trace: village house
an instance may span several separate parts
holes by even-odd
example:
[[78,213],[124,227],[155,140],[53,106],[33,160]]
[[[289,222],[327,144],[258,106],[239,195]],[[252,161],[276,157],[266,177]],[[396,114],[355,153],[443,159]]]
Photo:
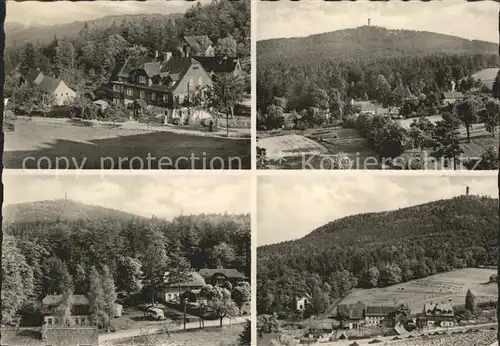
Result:
[[31,71],[25,76],[20,76],[19,80],[21,84],[26,83],[37,86],[41,91],[45,93],[54,95],[56,102],[56,106],[62,106],[66,104],[76,97],[77,93],[72,89],[61,79],[44,75],[41,71],[36,69]]
[[[89,322],[90,308],[90,304],[88,299],[83,295],[71,295],[71,316],[75,325],[87,325],[90,321]],[[56,315],[56,311],[62,301],[63,297],[62,295],[47,295],[42,301],[42,307],[43,321],[49,326],[60,324]]]
[[391,315],[395,313],[396,309],[390,306],[367,306],[364,313],[365,319],[365,325],[370,326],[377,326],[383,323],[388,321],[388,319]]
[[328,340],[333,335],[335,327],[334,328],[334,323],[330,321],[311,321],[309,327],[308,332],[310,337],[312,337],[316,339]]
[[130,58],[115,68],[112,73],[111,80],[113,91],[113,102],[128,105],[134,103],[142,108],[151,105],[168,109],[178,108],[184,101],[189,99],[196,89],[212,85],[212,80],[201,64],[193,58],[183,57],[175,57],[171,52],[165,52],[163,58],[146,56]]
[[207,72],[213,78],[218,76],[230,74],[236,77],[243,77],[244,75],[241,63],[239,59],[235,57],[219,56],[213,56],[209,57],[205,56],[197,56],[193,58],[201,63],[204,68]]
[[451,91],[449,92],[444,92],[442,93],[440,98],[443,105],[451,105],[464,96],[462,92],[459,92]]
[[230,282],[234,287],[238,282],[247,280],[244,274],[240,273],[237,269],[221,268],[218,269],[200,269],[199,273],[206,283],[215,286],[220,286],[226,281]]
[[307,293],[305,296],[298,298],[297,297],[296,303],[296,307],[295,305],[296,310],[302,312],[306,310],[311,302],[311,298]]
[[366,305],[360,302],[354,304],[348,304],[338,305],[337,310],[337,316],[340,321],[342,326],[346,329],[357,329],[364,324],[364,313]]
[[31,327],[27,328],[2,328],[1,331],[0,344],[3,346],[18,346],[22,345],[39,346],[99,346],[98,330],[97,327],[79,327],[75,328],[59,327],[51,327],[43,326],[40,328]]
[[453,308],[451,303],[427,303],[424,305],[424,309],[423,313],[418,316],[417,324],[421,327],[427,326],[428,327],[436,326],[445,327],[453,327],[455,323],[455,317]]
[[208,36],[204,35],[197,36],[184,36],[181,45],[181,51],[185,57],[189,57],[193,56],[198,57],[213,57],[215,54],[215,48],[213,43]]
[[168,277],[168,273],[165,273],[164,286],[158,291],[159,298],[161,301],[170,302],[179,301],[181,295],[188,292],[190,297],[194,297],[194,299],[190,299],[196,301],[202,287],[206,286],[206,282],[200,274],[196,272],[192,272],[188,274],[188,278],[177,283],[175,282],[171,282]]

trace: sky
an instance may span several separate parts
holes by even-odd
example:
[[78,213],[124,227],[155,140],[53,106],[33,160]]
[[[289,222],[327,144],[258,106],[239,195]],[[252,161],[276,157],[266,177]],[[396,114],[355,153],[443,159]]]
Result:
[[361,213],[389,211],[442,199],[446,199],[465,194],[466,186],[470,186],[470,194],[488,196],[498,198],[497,173],[447,177],[431,174],[422,174],[417,176],[350,173],[344,176],[330,176],[305,174],[297,176],[262,176],[258,177],[257,210],[257,246],[266,245],[301,238],[315,229],[331,221],[344,217]]
[[276,38],[305,36],[366,25],[370,16],[372,25],[380,26],[392,29],[405,29],[434,32],[466,38],[495,42],[499,41],[498,26],[498,15],[499,3],[488,1],[469,3],[464,0],[446,0],[426,2],[418,1],[408,1],[370,2],[363,0],[352,2],[348,1],[330,2],[311,0],[305,0],[296,2],[286,1],[269,2],[262,1],[257,2],[257,40]]
[[3,175],[4,193],[4,205],[36,201],[60,199],[65,198],[65,192],[69,199],[87,204],[111,208],[148,217],[154,216],[162,218],[170,219],[181,214],[222,213],[238,214],[251,212],[251,183],[248,177],[232,174],[206,174],[203,178],[198,175],[168,175],[151,172],[154,174],[110,174],[102,175],[98,172],[94,174],[71,173],[67,174],[60,173],[55,177],[53,171],[48,174],[39,173],[35,174],[25,174],[11,173],[4,171]]
[[51,25],[90,20],[112,15],[135,14],[159,14],[182,13],[194,5],[196,2],[180,1],[151,0],[147,1],[82,1],[78,2],[60,1],[53,2],[39,1],[25,1],[21,2],[11,1],[7,1],[6,13],[6,22],[12,22],[23,23],[27,25]]

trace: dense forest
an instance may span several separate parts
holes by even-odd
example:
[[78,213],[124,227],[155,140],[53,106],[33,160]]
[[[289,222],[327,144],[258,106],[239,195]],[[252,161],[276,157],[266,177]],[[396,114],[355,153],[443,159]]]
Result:
[[380,27],[366,26],[300,38],[264,40],[258,42],[257,77],[258,109],[262,116],[269,116],[276,112],[276,107],[282,107],[284,112],[307,110],[311,108],[327,109],[335,116],[340,116],[350,100],[374,100],[386,106],[400,106],[402,99],[413,97],[426,97],[431,105],[441,91],[450,91],[452,82],[456,83],[456,90],[466,91],[474,87],[470,75],[483,68],[498,66],[498,49],[496,44],[487,42],[475,41],[439,34],[406,30],[390,30]]
[[[57,200],[10,206],[6,208],[4,223],[4,237],[2,256],[2,323],[9,323],[17,313],[39,311],[41,299],[49,293],[60,294],[93,294],[96,287],[108,285],[109,296],[116,298],[117,293],[147,302],[164,280],[166,271],[172,281],[183,279],[190,270],[221,267],[237,269],[249,277],[251,258],[249,215],[181,215],[169,221],[157,218],[146,218],[98,207],[88,206],[73,201]],[[243,298],[241,293],[230,293],[237,304],[236,296],[249,300],[249,287]],[[243,289],[237,285],[233,290]]]
[[[12,24],[15,30],[10,36],[7,31],[7,46],[5,50],[5,96],[11,97],[16,66],[19,72],[24,73],[36,67],[48,75],[55,75],[61,78],[71,87],[77,91],[96,88],[107,81],[113,67],[118,62],[128,57],[140,54],[169,51],[176,53],[183,37],[189,35],[207,35],[215,44],[216,52],[224,53],[228,50],[241,57],[248,57],[250,53],[250,1],[235,1],[221,0],[202,5],[198,3],[194,5],[183,14],[113,16],[87,22],[81,22],[50,27],[21,29]],[[51,36],[49,41],[46,36]]]
[[442,200],[389,212],[360,214],[343,218],[329,223],[315,230],[301,239],[258,248],[257,295],[257,309],[260,314],[277,313],[288,317],[293,316],[293,300],[309,293],[313,299],[308,313],[315,314],[322,313],[337,299],[345,295],[353,288],[383,287],[459,268],[487,265],[496,265],[498,253],[497,234],[499,225],[498,212],[498,199],[472,196],[462,196],[447,200]]

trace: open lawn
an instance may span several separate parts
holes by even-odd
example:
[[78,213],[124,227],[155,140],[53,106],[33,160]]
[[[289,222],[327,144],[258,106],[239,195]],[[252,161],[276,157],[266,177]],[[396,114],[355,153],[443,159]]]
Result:
[[472,77],[476,79],[481,80],[483,84],[491,90],[493,86],[493,83],[499,70],[498,66],[497,68],[489,68],[483,69],[479,71],[472,75]]
[[[236,139],[218,138],[163,131],[148,131],[100,127],[78,126],[65,122],[31,121],[16,119],[14,132],[5,132],[4,166],[8,169],[32,168],[56,168],[59,163],[59,169],[74,168],[95,169],[120,169],[120,158],[122,169],[250,169],[251,139]],[[25,159],[25,167],[22,166]]]
[[[355,129],[333,128],[326,129],[312,129],[298,132],[296,131],[281,131],[278,133],[289,133],[275,136],[269,136],[265,134],[258,140],[257,145],[266,149],[267,153],[267,158],[270,162],[271,166],[276,165],[280,168],[293,169],[304,169],[312,167],[315,169],[329,168],[328,161],[329,155],[333,155],[341,153],[347,154],[355,163],[353,168],[359,167],[363,168],[363,162],[368,157],[379,157],[369,147],[366,140],[360,136]],[[378,166],[373,166],[370,168],[378,168]],[[303,162],[307,162],[306,166]]]
[[427,338],[419,338],[385,342],[378,345],[409,346],[490,346],[496,341],[496,330],[481,330],[476,332],[450,334],[439,336],[435,336]]
[[[239,324],[230,326],[205,328],[205,329],[190,330],[187,332],[182,331],[176,332],[172,332],[169,338],[166,334],[164,338],[166,344],[174,346],[180,345],[187,346],[197,346],[201,345],[212,346],[229,346],[238,345],[238,338],[244,328],[244,324]],[[110,345],[132,345],[132,339],[122,339],[111,342]],[[133,338],[134,345],[138,345],[147,340],[140,340],[146,338],[139,336]]]
[[489,277],[497,272],[497,269],[468,268],[442,273],[412,281],[391,286],[386,288],[358,289],[353,290],[350,294],[341,301],[340,304],[353,304],[359,301],[369,305],[387,305],[391,306],[403,303],[408,304],[413,313],[423,310],[423,304],[429,302],[447,302],[452,299],[452,305],[463,305],[465,301],[465,296],[468,289],[472,291],[476,297],[476,302],[483,302],[496,301],[498,296],[498,291],[496,283],[488,283]]

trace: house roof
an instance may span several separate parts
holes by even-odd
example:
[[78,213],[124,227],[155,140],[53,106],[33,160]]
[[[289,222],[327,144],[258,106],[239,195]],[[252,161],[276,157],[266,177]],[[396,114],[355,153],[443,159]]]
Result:
[[[61,301],[63,296],[61,295],[48,295],[42,300],[42,304],[51,306],[52,305],[58,305]],[[71,303],[74,305],[89,305],[89,300],[83,295],[72,295],[71,298]]]
[[61,79],[44,76],[43,77],[42,81],[38,84],[38,87],[43,91],[48,93],[52,93],[55,91],[62,81]]
[[[204,279],[199,273],[195,272],[191,272],[186,280],[183,281],[179,283],[173,283],[172,286],[191,287],[202,287],[206,285],[206,283]],[[166,274],[167,278],[167,284],[168,282],[168,273]]]
[[207,35],[200,35],[198,36],[185,36],[184,39],[189,46],[195,51],[201,53],[206,51],[213,43]]
[[365,307],[366,307],[364,303],[358,302],[360,303],[352,304],[348,304],[338,305],[337,310],[340,314],[342,314],[346,316],[350,319],[362,319],[364,314]]
[[43,346],[47,345],[58,346],[66,346],[71,344],[80,345],[98,345],[98,332],[97,328],[86,327],[84,328],[47,328],[46,341],[43,341],[41,335],[41,328],[1,328],[1,345]]
[[204,278],[210,278],[217,274],[221,274],[230,279],[239,279],[244,278],[244,275],[235,269],[231,269],[227,268],[225,269],[200,269],[199,274]]
[[314,329],[315,330],[333,330],[333,323],[330,321],[311,321],[309,328],[310,330]]
[[424,314],[427,316],[454,316],[454,313],[453,308],[451,303],[426,303],[424,306]]
[[25,77],[24,75],[25,80],[29,83],[34,83],[38,76],[41,74],[43,75],[43,74],[40,70],[36,69],[32,69]]
[[390,306],[367,306],[365,310],[365,315],[370,316],[385,316],[395,312],[395,308]]
[[444,98],[449,99],[457,99],[463,97],[463,93],[461,92],[444,92],[443,95]]
[[239,62],[238,58],[216,56],[212,57],[196,57],[195,59],[201,63],[205,70],[209,73],[229,73],[234,72]]

